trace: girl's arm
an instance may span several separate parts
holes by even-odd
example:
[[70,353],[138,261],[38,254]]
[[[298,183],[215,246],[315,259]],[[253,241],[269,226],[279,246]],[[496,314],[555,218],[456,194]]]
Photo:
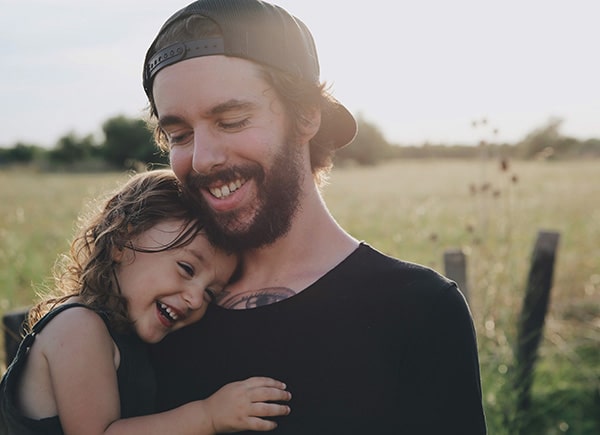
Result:
[[57,409],[65,434],[140,434],[145,435],[170,433],[199,435],[246,430],[270,430],[276,427],[275,423],[260,417],[283,415],[289,414],[289,407],[269,402],[289,400],[291,396],[282,383],[268,378],[254,378],[226,385],[206,400],[192,402],[167,412],[128,419],[120,419],[120,406],[116,370],[119,364],[118,351],[102,319],[94,312],[85,308],[73,308],[62,313],[46,326],[36,341],[48,363],[50,378]]
[[119,353],[101,317],[90,309],[79,307],[66,310],[49,322],[36,339],[35,346],[42,345],[42,352],[47,362],[51,386],[57,412],[65,433],[70,434],[102,434],[111,422],[120,417],[120,406],[116,369],[119,364]]
[[166,412],[140,417],[119,420],[114,422],[105,433],[113,435],[120,434],[141,434],[146,435],[171,433],[179,435],[188,434],[198,435],[235,432],[244,430],[261,431],[272,430],[278,425],[274,422],[260,417],[287,415],[290,411],[289,406],[272,403],[264,403],[268,401],[288,401],[291,397],[290,393],[286,391],[283,383],[269,378],[255,377],[242,381],[228,384],[205,400],[192,402]]

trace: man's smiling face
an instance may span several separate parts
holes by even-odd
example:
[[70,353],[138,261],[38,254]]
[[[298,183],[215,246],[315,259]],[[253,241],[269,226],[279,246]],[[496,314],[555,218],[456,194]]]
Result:
[[284,108],[273,89],[266,83],[258,66],[247,60],[217,55],[191,59],[167,67],[156,76],[153,90],[160,126],[169,143],[172,168],[178,177],[199,200],[211,218],[208,228],[218,231],[229,239],[230,245],[240,249],[255,248],[271,243],[288,231],[298,206],[303,177],[300,147],[295,146]]

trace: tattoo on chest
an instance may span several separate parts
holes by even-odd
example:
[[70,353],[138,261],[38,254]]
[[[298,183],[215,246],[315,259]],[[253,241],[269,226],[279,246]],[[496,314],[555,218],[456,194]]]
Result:
[[283,287],[272,287],[257,290],[253,290],[241,293],[238,293],[231,295],[226,292],[222,292],[217,299],[217,303],[224,308],[231,309],[248,309],[268,305],[288,298],[296,294],[292,289]]

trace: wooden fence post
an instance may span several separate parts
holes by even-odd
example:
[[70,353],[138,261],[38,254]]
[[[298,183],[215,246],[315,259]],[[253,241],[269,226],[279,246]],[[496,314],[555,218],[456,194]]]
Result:
[[517,394],[517,415],[521,415],[530,408],[531,403],[530,392],[534,365],[537,358],[538,347],[542,337],[544,323],[550,298],[556,253],[560,236],[558,232],[542,230],[538,232],[532,256],[526,291],[520,316],[518,323],[516,357],[516,372],[514,388]]
[[469,293],[466,268],[466,257],[463,251],[459,249],[449,249],[444,252],[444,261],[445,275],[450,279],[456,282],[461,291],[467,300],[469,300]]
[[2,326],[4,333],[4,339],[5,361],[6,367],[10,364],[16,354],[19,345],[21,341],[23,332],[24,332],[23,327],[29,311],[29,308],[25,308],[21,309],[17,309],[4,314],[2,320]]

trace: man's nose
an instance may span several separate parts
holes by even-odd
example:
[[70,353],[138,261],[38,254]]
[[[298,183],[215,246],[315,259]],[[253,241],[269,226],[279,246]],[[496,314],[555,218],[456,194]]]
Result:
[[219,135],[212,133],[205,128],[197,128],[194,132],[194,144],[192,160],[192,166],[194,171],[199,174],[210,174],[215,168],[224,164],[226,160],[226,149]]

